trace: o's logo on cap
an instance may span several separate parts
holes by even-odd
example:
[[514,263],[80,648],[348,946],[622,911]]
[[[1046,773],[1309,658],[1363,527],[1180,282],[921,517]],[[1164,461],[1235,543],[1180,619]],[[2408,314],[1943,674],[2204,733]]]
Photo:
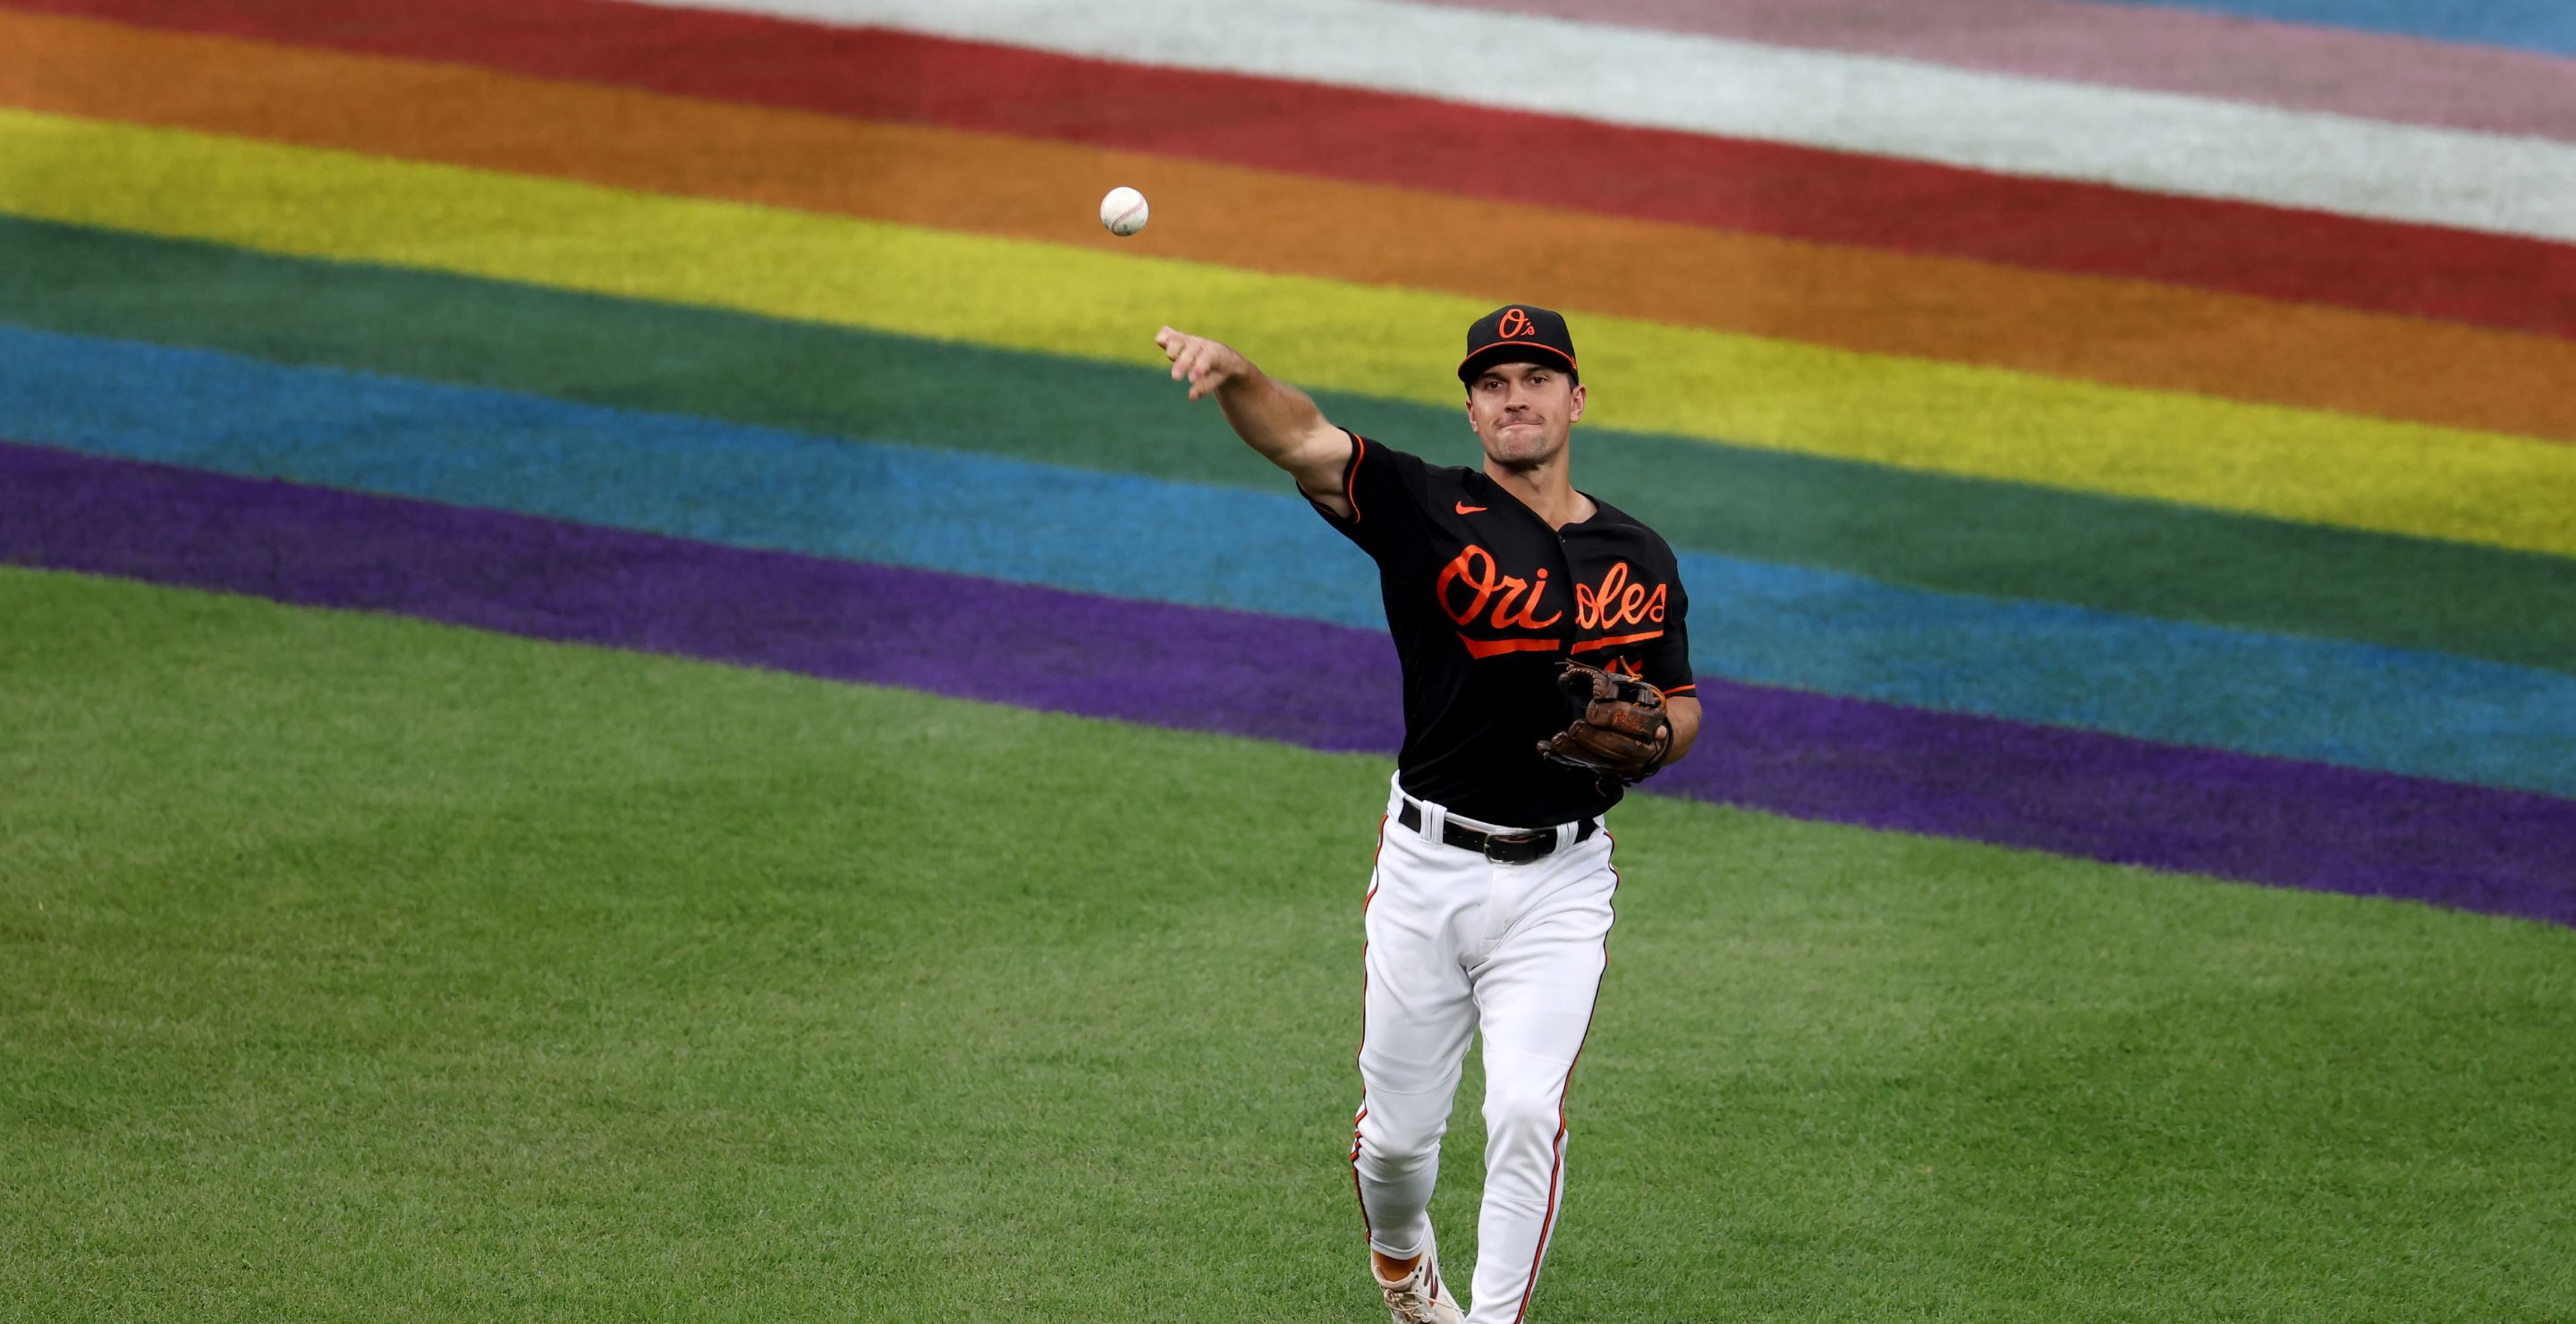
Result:
[[1522,309],[1515,307],[1507,310],[1500,319],[1497,333],[1504,338],[1517,338],[1535,335],[1534,323]]

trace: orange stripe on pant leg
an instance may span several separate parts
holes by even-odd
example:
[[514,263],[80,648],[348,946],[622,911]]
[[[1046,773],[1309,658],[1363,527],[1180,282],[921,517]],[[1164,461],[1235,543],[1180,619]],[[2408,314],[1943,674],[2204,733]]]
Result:
[[[1597,1012],[1601,989],[1596,982],[1595,1004],[1573,1061],[1569,1063],[1566,1080],[1560,1091],[1559,1120],[1549,1181],[1550,1194],[1531,1268],[1514,1318],[1516,1323],[1525,1317],[1535,1289],[1560,1202],[1563,1149],[1568,1130],[1565,1120],[1565,1103],[1570,1094],[1574,1074]],[[1614,880],[1611,901],[1612,925],[1615,929],[1615,896],[1620,880],[1614,864],[1608,864]],[[1602,946],[1602,978],[1605,982],[1608,957],[1607,930]],[[1615,837],[1604,827],[1603,834],[1615,858]]]
[[1360,1126],[1367,1115],[1365,1074],[1359,1063],[1365,1049],[1366,1009],[1368,982],[1365,962],[1368,946],[1365,936],[1365,917],[1378,889],[1376,879],[1378,862],[1382,857],[1388,816],[1382,814],[1377,846],[1372,856],[1372,884],[1363,899],[1364,934],[1363,953],[1362,1026],[1359,1045],[1354,1052],[1355,1071],[1360,1074],[1363,1085],[1363,1104],[1354,1117],[1354,1138],[1350,1156],[1355,1195],[1363,1221],[1364,1241],[1373,1245],[1373,1230],[1368,1215],[1356,1165],[1361,1149]]

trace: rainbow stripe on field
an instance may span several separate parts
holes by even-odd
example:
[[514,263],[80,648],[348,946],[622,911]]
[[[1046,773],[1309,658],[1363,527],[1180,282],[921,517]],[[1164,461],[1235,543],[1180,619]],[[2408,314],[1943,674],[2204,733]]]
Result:
[[[2301,0],[2163,6],[2045,1],[1287,0],[1189,24],[1190,5],[782,0],[707,10],[583,0],[464,0],[432,7],[312,0],[219,11],[174,0],[0,0],[0,559],[916,688],[1345,750],[1391,752],[1397,704],[1370,571],[1260,462],[1162,380],[1151,333],[1166,322],[1226,337],[1366,433],[1453,463],[1472,459],[1446,369],[1467,319],[1506,298],[1568,310],[1594,391],[1577,477],[1664,531],[1682,555],[1711,735],[1654,790],[1873,828],[1958,836],[2164,869],[2576,921],[2576,31],[2556,8]],[[1155,223],[1123,242],[1096,227],[1090,203],[1115,182],[1145,189]]]

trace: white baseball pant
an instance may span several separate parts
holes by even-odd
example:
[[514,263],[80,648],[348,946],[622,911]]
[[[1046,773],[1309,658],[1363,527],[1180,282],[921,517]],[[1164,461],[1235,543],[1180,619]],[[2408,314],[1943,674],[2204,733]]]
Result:
[[1398,820],[1408,798],[1398,786],[1391,799],[1365,908],[1363,1041],[1358,1057],[1364,1089],[1351,1158],[1371,1248],[1390,1257],[1410,1258],[1433,1244],[1428,1214],[1443,1139],[1470,1034],[1481,1029],[1486,1080],[1487,1174],[1468,1324],[1516,1324],[1524,1318],[1562,1202],[1566,1133],[1563,1101],[1590,1022],[1604,965],[1616,880],[1607,830],[1578,843],[1575,825],[1560,825],[1558,849],[1529,864],[1501,864],[1442,840],[1444,821],[1491,833],[1523,830],[1450,816],[1440,805],[1415,800],[1421,828],[1405,829]]

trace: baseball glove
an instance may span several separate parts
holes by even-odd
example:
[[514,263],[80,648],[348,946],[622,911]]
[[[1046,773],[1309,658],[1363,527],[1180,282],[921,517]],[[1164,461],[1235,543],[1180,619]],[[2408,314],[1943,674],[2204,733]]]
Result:
[[1671,752],[1672,730],[1662,691],[1640,679],[1614,674],[1590,665],[1568,660],[1561,664],[1557,682],[1572,707],[1574,719],[1565,730],[1537,744],[1538,752],[1551,761],[1592,771],[1630,783],[1644,780],[1660,768]]

